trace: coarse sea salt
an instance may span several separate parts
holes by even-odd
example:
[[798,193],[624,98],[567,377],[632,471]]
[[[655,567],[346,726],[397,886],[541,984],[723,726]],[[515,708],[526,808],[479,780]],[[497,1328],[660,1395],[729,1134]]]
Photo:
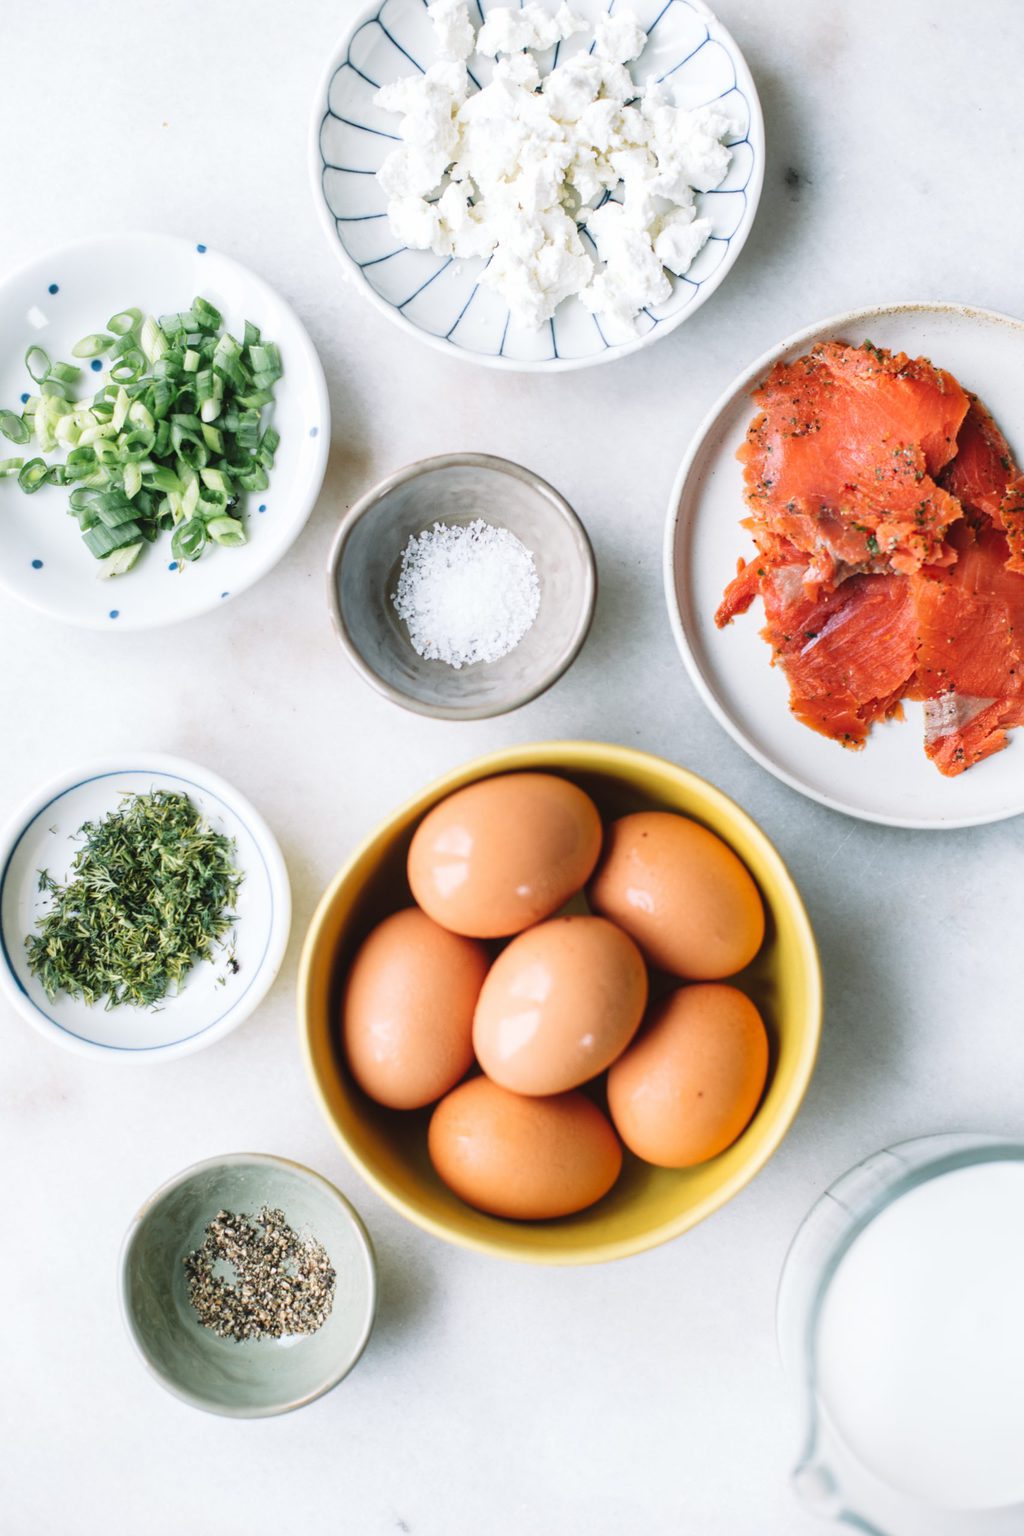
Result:
[[507,529],[476,519],[468,524],[450,526],[440,522],[410,539],[404,551],[397,586],[392,598],[397,615],[406,623],[413,648],[424,659],[441,661],[456,669],[475,663],[496,661],[513,650],[533,625],[539,610],[540,587],[532,552]]

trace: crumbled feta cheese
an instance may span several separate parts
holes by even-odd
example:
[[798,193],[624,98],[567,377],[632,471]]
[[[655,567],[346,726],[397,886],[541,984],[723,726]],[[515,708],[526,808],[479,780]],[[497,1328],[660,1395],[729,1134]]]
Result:
[[545,105],[552,118],[564,124],[576,122],[588,106],[599,97],[603,82],[603,62],[588,54],[577,56],[552,70],[543,80],[542,88]]
[[541,78],[536,61],[530,53],[524,51],[500,58],[494,66],[493,79],[508,82],[532,92],[539,87]]
[[559,31],[560,39],[564,40],[587,29],[587,22],[575,14],[566,0],[563,0],[555,14],[555,21]]
[[392,232],[411,249],[431,249],[439,233],[439,217],[438,206],[419,196],[411,195],[391,199],[388,205],[387,216]]
[[667,268],[678,275],[683,275],[706,243],[712,229],[711,220],[695,218],[695,208],[676,208],[658,220],[655,225],[653,248],[658,260]]
[[594,52],[597,57],[621,64],[634,60],[640,55],[647,41],[647,36],[632,13],[626,11],[604,17],[598,24],[595,33]]
[[[697,217],[693,193],[721,185],[732,155],[723,141],[734,125],[714,107],[691,112],[677,106],[667,84],[636,85],[627,65],[641,53],[647,39],[634,14],[624,10],[597,22],[591,52],[582,51],[542,75],[535,54],[586,28],[565,1],[553,13],[534,0],[519,8],[495,8],[474,35],[465,0],[430,0],[428,10],[441,57],[423,74],[398,81],[377,91],[377,104],[401,115],[400,144],[385,160],[377,176],[387,195],[391,228],[408,246],[462,258],[490,257],[478,280],[502,294],[517,324],[535,328],[547,322],[563,299],[576,294],[591,311],[629,325],[646,306],[664,302],[671,292],[670,271],[682,276],[711,234],[710,220]],[[489,85],[472,91],[466,64],[474,52],[496,59]],[[579,237],[584,226],[599,254],[596,265]]]
[[483,55],[493,58],[499,54],[509,54],[525,49],[545,50],[554,46],[562,36],[558,18],[552,15],[534,0],[530,0],[521,8],[495,8],[488,13],[476,39],[476,50]]
[[593,276],[594,268],[582,245],[575,221],[560,210],[552,208],[533,220],[508,221],[505,239],[499,240],[488,265],[480,275],[480,283],[500,292],[519,324],[535,330],[549,320],[560,302],[583,289]]
[[671,283],[653,249],[650,235],[645,229],[634,225],[623,206],[612,200],[587,215],[587,227],[606,266],[580,295],[583,304],[597,314],[611,316],[620,323],[629,324],[646,305],[663,302],[671,293]]
[[476,47],[476,38],[464,0],[430,0],[427,9],[442,60],[463,61],[472,55]]

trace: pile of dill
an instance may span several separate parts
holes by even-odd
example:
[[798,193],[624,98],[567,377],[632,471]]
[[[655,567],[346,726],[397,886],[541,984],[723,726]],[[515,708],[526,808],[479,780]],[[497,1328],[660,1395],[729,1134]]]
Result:
[[232,862],[236,847],[231,837],[212,831],[186,793],[158,790],[124,796],[119,806],[100,820],[83,824],[77,835],[84,843],[74,857],[67,883],[56,882],[45,869],[39,873],[39,889],[51,897],[51,905],[26,940],[29,969],[39,980],[51,1002],[61,992],[91,1005],[105,997],[107,1009],[124,1004],[151,1007],[180,989],[195,961],[208,958],[236,921],[232,909],[242,877]]

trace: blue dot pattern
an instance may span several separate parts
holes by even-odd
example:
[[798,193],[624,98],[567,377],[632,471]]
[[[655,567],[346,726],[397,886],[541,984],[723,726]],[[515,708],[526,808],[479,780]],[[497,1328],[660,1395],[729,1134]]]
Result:
[[197,252],[201,254],[206,253],[207,249],[206,245],[202,243],[197,243],[196,248]]
[[225,599],[229,597],[230,593],[226,591],[221,593],[221,599]]
[[21,403],[26,404],[30,398],[28,393],[22,393],[20,397]]
[[318,434],[319,429],[316,425],[310,428],[309,436],[314,439]]
[[119,616],[119,610],[114,609],[109,611],[109,616],[112,620],[116,620]]
[[171,561],[168,566],[169,571],[176,571],[178,568],[178,561]]
[[102,361],[98,358],[94,358],[90,365],[93,371],[97,372],[101,370],[102,366]]
[[55,283],[51,283],[48,288],[48,292],[52,295],[56,295],[59,291],[59,286]]
[[31,565],[33,569],[38,570],[43,568],[43,560],[36,558],[31,561]]
[[258,513],[265,513],[267,509],[266,504],[260,504],[258,508]]

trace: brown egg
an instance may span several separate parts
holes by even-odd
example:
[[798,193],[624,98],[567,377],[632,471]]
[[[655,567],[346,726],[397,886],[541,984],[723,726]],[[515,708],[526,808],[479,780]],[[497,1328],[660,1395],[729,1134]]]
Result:
[[472,1061],[472,1019],[477,1000],[490,960],[484,946],[441,928],[416,907],[395,912],[372,930],[357,952],[349,971],[342,1006],[342,1033],[346,1057],[356,1082],[373,1100],[393,1108],[412,1109],[436,1101],[464,1076]]
[[504,937],[518,932],[552,914],[586,883],[596,864],[601,844],[601,823],[595,806],[586,794],[568,781],[548,774],[527,772],[487,778],[450,795],[426,815],[413,836],[408,857],[408,876],[414,899],[435,921],[457,933],[480,938]]
[[466,1203],[497,1216],[526,1220],[550,1219],[579,1211],[601,1199],[613,1185],[621,1169],[622,1153],[617,1138],[603,1113],[582,1093],[572,1092],[546,1098],[523,1098],[480,1076],[458,1086],[438,1105],[431,1118],[428,1141],[430,1157],[440,1178]]
[[556,1094],[577,1086],[607,1068],[629,1044],[641,1022],[648,995],[648,976],[639,949],[624,932],[603,918],[582,915],[557,917],[530,929],[513,939],[498,957],[487,976],[477,1002],[472,1040],[478,1061],[490,1079],[515,1092],[528,1095]]
[[735,1141],[751,1120],[764,1090],[768,1065],[768,1042],[764,1025],[756,1006],[740,990],[720,983],[679,988],[658,1003],[637,1040],[611,1068],[608,1079],[608,1105],[617,1131],[631,1151],[652,1164],[673,1168],[693,1166],[719,1154]]
[[678,976],[698,980],[714,980],[733,975],[752,960],[762,945],[765,928],[764,908],[757,887],[742,861],[719,837],[687,818],[673,813],[645,812],[626,816],[607,826],[601,861],[587,892],[592,908],[615,922],[633,937],[652,966]]

